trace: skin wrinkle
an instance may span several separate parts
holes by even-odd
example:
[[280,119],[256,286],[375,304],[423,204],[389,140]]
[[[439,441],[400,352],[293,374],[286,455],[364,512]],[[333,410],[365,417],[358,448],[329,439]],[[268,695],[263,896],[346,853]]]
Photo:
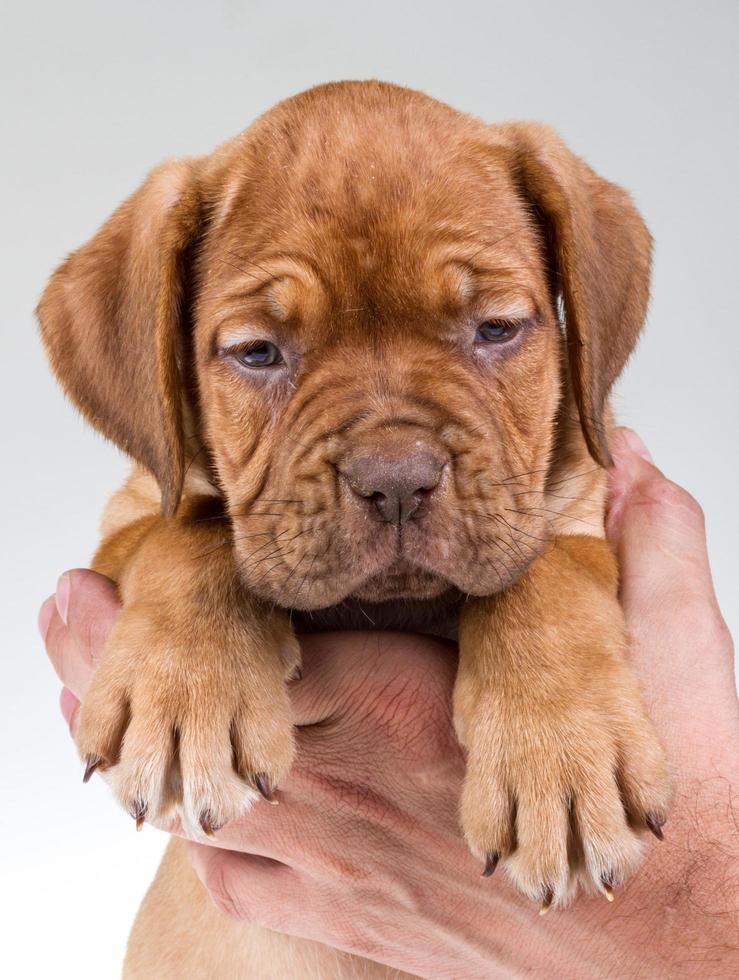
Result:
[[[358,310],[365,310],[369,307],[370,309],[377,310],[381,307],[386,311],[394,309],[392,298],[386,296],[383,304],[377,304],[373,298],[364,296],[364,298],[360,296],[359,301]],[[298,428],[305,433],[306,428],[310,428],[310,419],[302,419],[296,412],[289,418],[285,428]],[[320,566],[315,569],[315,576],[325,578],[331,575],[331,564],[327,569],[325,560]],[[303,545],[306,549],[310,547],[314,551],[319,550],[326,551],[326,559],[330,559],[330,552],[325,550],[327,542],[313,544],[307,541]],[[275,580],[276,571],[274,576],[267,575],[262,583],[262,587],[269,587],[271,579],[275,579],[274,584],[275,588],[280,584]],[[301,562],[302,556],[299,549],[291,559],[294,563]],[[342,285],[346,286],[347,272],[346,267],[343,273]],[[297,456],[293,465],[297,467],[302,461],[300,456]],[[255,258],[255,263],[260,266],[264,267],[264,260],[258,261],[258,263]],[[406,310],[408,306],[405,300],[402,305],[401,309]],[[305,592],[310,591],[311,583],[308,581]],[[303,472],[303,478],[310,477],[310,472]],[[289,475],[285,474],[284,479],[290,480]],[[342,293],[346,294],[346,287]],[[349,295],[351,295],[351,289],[349,289]],[[333,574],[338,574],[338,572],[333,572]],[[479,245],[477,250],[479,253]]]

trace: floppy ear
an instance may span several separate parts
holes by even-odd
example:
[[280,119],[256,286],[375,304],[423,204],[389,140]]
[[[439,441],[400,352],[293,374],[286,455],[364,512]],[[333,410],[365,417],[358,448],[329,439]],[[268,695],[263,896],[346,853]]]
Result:
[[604,467],[612,464],[603,419],[606,397],[635,345],[645,317],[648,300],[651,262],[651,236],[628,193],[596,175],[582,160],[573,154],[550,128],[534,124],[513,124],[502,127],[511,144],[514,174],[526,198],[533,204],[544,227],[554,279],[554,290],[564,307],[570,380],[587,446],[593,458]]
[[53,275],[37,308],[42,336],[55,373],[71,399],[95,427],[154,474],[162,491],[162,511],[169,516],[176,511],[184,480],[183,386],[181,374],[185,252],[199,230],[200,209],[195,160],[167,162],[153,171],[138,191],[119,207],[90,242],[69,256]]

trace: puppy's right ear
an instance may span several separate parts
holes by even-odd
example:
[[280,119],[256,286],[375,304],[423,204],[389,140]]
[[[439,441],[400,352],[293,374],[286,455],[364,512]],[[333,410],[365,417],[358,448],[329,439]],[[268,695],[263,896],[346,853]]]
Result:
[[139,190],[120,206],[90,242],[69,256],[53,275],[37,308],[41,333],[55,373],[71,399],[95,427],[154,474],[162,491],[162,511],[170,516],[178,506],[184,477],[183,386],[181,375],[185,254],[200,230],[201,212],[196,160],[166,162],[151,173]]

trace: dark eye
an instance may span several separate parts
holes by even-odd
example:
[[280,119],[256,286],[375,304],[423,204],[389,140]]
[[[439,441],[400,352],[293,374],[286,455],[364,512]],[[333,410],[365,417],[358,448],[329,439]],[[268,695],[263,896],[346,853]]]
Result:
[[260,368],[282,363],[282,356],[280,350],[272,343],[268,341],[255,341],[249,345],[234,350],[233,354],[240,363],[247,367],[254,368]]
[[484,322],[478,326],[476,338],[477,342],[498,343],[507,341],[513,338],[518,332],[520,328],[520,324],[512,321],[500,320],[490,320]]

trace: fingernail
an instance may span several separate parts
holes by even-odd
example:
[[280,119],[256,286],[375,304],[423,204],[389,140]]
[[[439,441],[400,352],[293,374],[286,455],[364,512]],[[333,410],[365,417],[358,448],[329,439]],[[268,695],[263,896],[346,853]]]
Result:
[[69,572],[65,572],[58,580],[55,594],[56,606],[60,617],[65,625],[67,625],[68,608],[69,604],[71,585]]
[[639,435],[632,429],[625,428],[623,430],[623,439],[626,443],[629,449],[635,454],[649,463],[653,463],[652,457],[649,451]]
[[488,878],[492,876],[495,871],[499,861],[499,854],[494,852],[487,856],[487,857],[484,869],[481,875],[482,878]]
[[660,822],[656,816],[652,814],[648,814],[645,819],[646,824],[648,828],[658,840],[663,841],[664,839],[664,834],[662,829],[663,823]]
[[38,621],[38,628],[43,642],[46,643],[46,638],[55,607],[55,596],[50,596],[43,603],[39,612]]

